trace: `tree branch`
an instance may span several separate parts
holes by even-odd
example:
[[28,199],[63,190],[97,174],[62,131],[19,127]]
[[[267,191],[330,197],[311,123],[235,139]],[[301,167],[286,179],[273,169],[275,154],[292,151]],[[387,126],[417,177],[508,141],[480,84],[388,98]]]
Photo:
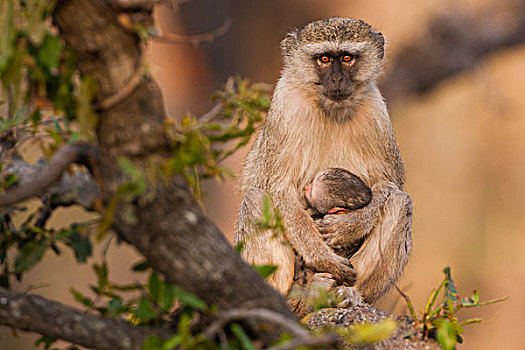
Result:
[[231,24],[231,19],[226,19],[220,27],[214,30],[204,33],[192,35],[183,35],[171,33],[166,33],[162,35],[156,36],[151,36],[150,39],[157,42],[166,43],[189,43],[192,45],[196,46],[202,43],[206,43],[213,42],[216,38],[221,36],[227,33],[230,28]]
[[232,322],[241,320],[248,321],[259,320],[271,324],[277,325],[285,331],[290,332],[294,337],[293,341],[270,349],[275,350],[281,350],[292,349],[304,346],[326,346],[335,345],[338,339],[337,335],[328,333],[320,336],[314,336],[307,330],[297,323],[291,321],[286,317],[281,314],[271,310],[259,308],[253,309],[234,309],[224,312],[220,312],[217,316],[217,320],[204,330],[203,333],[208,339],[214,339],[217,335],[221,335],[225,326]]
[[[131,202],[134,220],[130,221],[122,203],[116,209],[113,226],[122,238],[137,248],[154,268],[165,275],[167,279],[199,297],[210,305],[217,304],[222,311],[240,307],[249,308],[263,307],[279,312],[291,322],[297,322],[296,316],[291,312],[282,296],[267,284],[254,269],[245,263],[213,222],[209,219],[186,186],[173,182],[157,184],[148,189],[148,194]],[[98,83],[98,99],[103,100],[126,86],[141,64],[140,43],[137,37],[118,25],[115,12],[102,0],[63,0],[58,2],[53,17],[62,37],[71,48],[76,52],[81,73],[93,77]],[[170,157],[170,146],[164,126],[166,116],[159,88],[147,74],[123,101],[112,108],[101,111],[97,131],[101,157],[101,176],[109,197],[127,180],[116,163],[118,158],[127,157],[140,169],[147,169],[153,158]],[[260,327],[256,322],[247,325],[248,331],[266,340],[275,339],[277,326],[272,329]],[[93,40],[93,32],[97,32],[97,40]]]
[[[8,188],[5,192],[0,193],[0,208],[12,205],[34,196],[41,196],[56,182],[61,178],[64,171],[68,169],[72,162],[82,164],[93,170],[98,167],[96,165],[97,150],[95,146],[84,142],[77,142],[63,147],[58,150],[47,164],[43,161],[39,162],[32,167],[24,161],[20,159],[16,159],[11,161],[3,173],[6,174],[17,174],[19,180],[17,184]],[[81,172],[77,172],[76,175],[77,180],[72,183],[73,176],[64,177],[63,182],[68,189],[57,187],[54,192],[71,190],[73,186],[77,186],[76,181],[81,180],[82,184],[90,187],[86,189],[90,191],[96,190],[90,197],[98,197],[99,191],[91,186],[92,182],[88,174]]]
[[416,93],[424,93],[446,78],[472,68],[490,53],[503,48],[525,42],[525,3],[521,1],[507,1],[505,5],[498,8],[494,6],[480,13],[476,13],[464,11],[452,11],[436,17],[431,20],[428,26],[414,42],[400,48],[399,53],[393,60],[391,70],[382,85],[382,89],[388,100]]
[[135,327],[125,321],[109,319],[86,313],[36,295],[26,295],[5,289],[0,287],[0,324],[22,330],[36,333],[69,341],[82,346],[90,348],[108,350],[127,349],[140,349],[145,339],[153,335],[163,338],[168,338],[170,334],[169,330],[149,327]]

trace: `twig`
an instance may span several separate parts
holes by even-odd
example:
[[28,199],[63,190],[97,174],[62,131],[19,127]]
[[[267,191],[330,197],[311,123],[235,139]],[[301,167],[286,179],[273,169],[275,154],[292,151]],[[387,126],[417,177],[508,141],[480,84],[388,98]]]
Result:
[[223,109],[224,106],[222,102],[219,102],[209,111],[200,117],[199,120],[200,121],[205,123],[210,121],[217,117]]
[[64,171],[67,170],[71,163],[77,163],[85,165],[90,169],[97,169],[96,163],[97,153],[96,147],[90,144],[83,142],[77,142],[63,147],[58,150],[49,162],[48,166],[42,170],[38,177],[31,182],[27,183],[22,186],[18,185],[9,188],[4,192],[0,194],[0,208],[12,205],[31,197],[41,195],[45,190],[59,179]]
[[10,86],[8,86],[6,90],[7,106],[7,118],[10,119],[8,120],[13,119],[13,103],[14,103],[13,99],[14,99],[12,90]]
[[223,343],[222,336],[223,328],[228,324],[237,320],[258,320],[270,323],[275,325],[290,332],[294,337],[293,341],[281,345],[269,348],[272,350],[283,350],[292,349],[303,346],[326,346],[335,344],[339,338],[334,334],[326,334],[319,336],[312,336],[309,331],[280,313],[268,309],[258,308],[252,309],[234,309],[219,313],[216,321],[212,323],[209,327],[204,330],[203,334],[209,339],[214,339],[217,334]]
[[218,332],[224,328],[224,326],[233,321],[245,319],[256,319],[266,321],[279,326],[290,331],[294,335],[300,337],[306,337],[310,336],[309,332],[298,324],[290,321],[291,319],[277,312],[268,309],[258,308],[252,309],[232,309],[218,314],[217,320],[204,330],[203,334],[212,340]]
[[411,301],[410,297],[406,294],[395,284],[394,286],[398,292],[405,300],[409,309],[411,315],[415,322],[417,322],[417,316],[415,312],[415,310]]
[[173,9],[173,5],[171,1],[167,0],[111,0],[110,2],[112,7],[116,9],[131,10],[152,10],[155,5],[160,4],[164,4]]
[[212,31],[204,33],[193,35],[183,35],[171,33],[167,33],[162,35],[156,36],[151,36],[150,39],[158,42],[165,43],[188,43],[192,45],[196,46],[202,43],[207,43],[212,42],[218,37],[223,35],[230,29],[231,23],[231,19],[226,19],[220,27]]
[[146,66],[143,62],[128,82],[124,87],[111,96],[104,100],[94,106],[95,111],[100,111],[107,110],[113,107],[130,95],[141,82],[146,71]]

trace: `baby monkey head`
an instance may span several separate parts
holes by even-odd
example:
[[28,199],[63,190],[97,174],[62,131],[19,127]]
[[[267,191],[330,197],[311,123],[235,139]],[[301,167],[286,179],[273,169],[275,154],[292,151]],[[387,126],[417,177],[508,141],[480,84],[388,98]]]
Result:
[[341,112],[354,110],[378,77],[382,68],[382,61],[384,54],[384,38],[382,34],[372,30],[371,26],[360,20],[341,18],[329,18],[310,23],[303,28],[290,32],[281,44],[284,60],[283,75],[289,77],[289,82],[296,88],[305,93],[309,99],[313,98],[326,114],[334,116],[340,119]]
[[343,213],[346,211],[359,209],[365,206],[371,201],[372,195],[370,188],[357,176],[344,169],[338,168],[329,168],[317,174],[312,182],[305,186],[305,198],[308,205],[314,215],[323,215],[337,213]]

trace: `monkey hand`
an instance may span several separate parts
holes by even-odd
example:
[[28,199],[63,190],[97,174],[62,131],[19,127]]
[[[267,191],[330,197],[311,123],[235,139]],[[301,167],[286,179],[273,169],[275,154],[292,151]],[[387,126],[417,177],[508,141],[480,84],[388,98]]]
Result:
[[351,247],[362,238],[369,234],[378,221],[380,213],[392,189],[391,185],[375,184],[372,188],[372,201],[366,206],[357,210],[353,210],[343,214],[328,214],[321,218],[314,220],[325,242],[329,246],[334,249]]
[[[334,249],[345,248],[351,246],[369,233],[373,226],[369,220],[360,215],[354,211],[352,211],[346,214],[329,214],[315,221],[321,235],[328,246]],[[378,219],[374,217],[371,219]]]
[[356,271],[350,261],[350,260],[337,254],[330,249],[328,254],[323,254],[324,258],[323,260],[313,264],[316,270],[323,272],[327,272],[331,274],[337,280],[338,284],[342,284],[346,286],[352,286],[355,284],[357,276]]

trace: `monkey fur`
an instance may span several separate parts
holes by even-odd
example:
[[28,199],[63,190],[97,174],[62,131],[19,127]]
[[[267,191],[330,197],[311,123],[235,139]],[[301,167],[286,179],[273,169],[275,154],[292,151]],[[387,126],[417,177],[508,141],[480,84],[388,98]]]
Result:
[[361,208],[370,202],[371,198],[371,190],[361,179],[345,169],[335,168],[329,168],[317,174],[312,182],[305,186],[305,198],[310,211],[310,215],[314,217],[329,214],[343,214],[349,211]]
[[[321,278],[329,288],[343,287],[354,296],[356,291],[367,303],[373,303],[388,291],[400,276],[408,260],[412,247],[411,230],[412,206],[410,196],[403,191],[404,179],[404,168],[385,103],[376,85],[376,81],[381,71],[384,52],[384,36],[362,21],[343,18],[331,18],[313,22],[300,29],[290,32],[282,42],[283,68],[274,92],[269,112],[265,123],[245,161],[241,187],[244,195],[239,214],[235,242],[243,242],[242,257],[250,264],[273,264],[279,267],[267,281],[285,296],[294,282],[296,256],[310,269],[316,272],[309,283]],[[315,223],[307,211],[304,189],[321,170],[330,168],[340,168],[348,170],[360,178],[372,191],[372,199],[366,206],[343,215],[326,215]],[[283,233],[261,229],[253,220],[261,216],[262,199],[267,193],[271,196],[273,205],[280,210],[285,229]],[[348,258],[337,254],[334,249],[351,246],[360,241],[359,249]]]

